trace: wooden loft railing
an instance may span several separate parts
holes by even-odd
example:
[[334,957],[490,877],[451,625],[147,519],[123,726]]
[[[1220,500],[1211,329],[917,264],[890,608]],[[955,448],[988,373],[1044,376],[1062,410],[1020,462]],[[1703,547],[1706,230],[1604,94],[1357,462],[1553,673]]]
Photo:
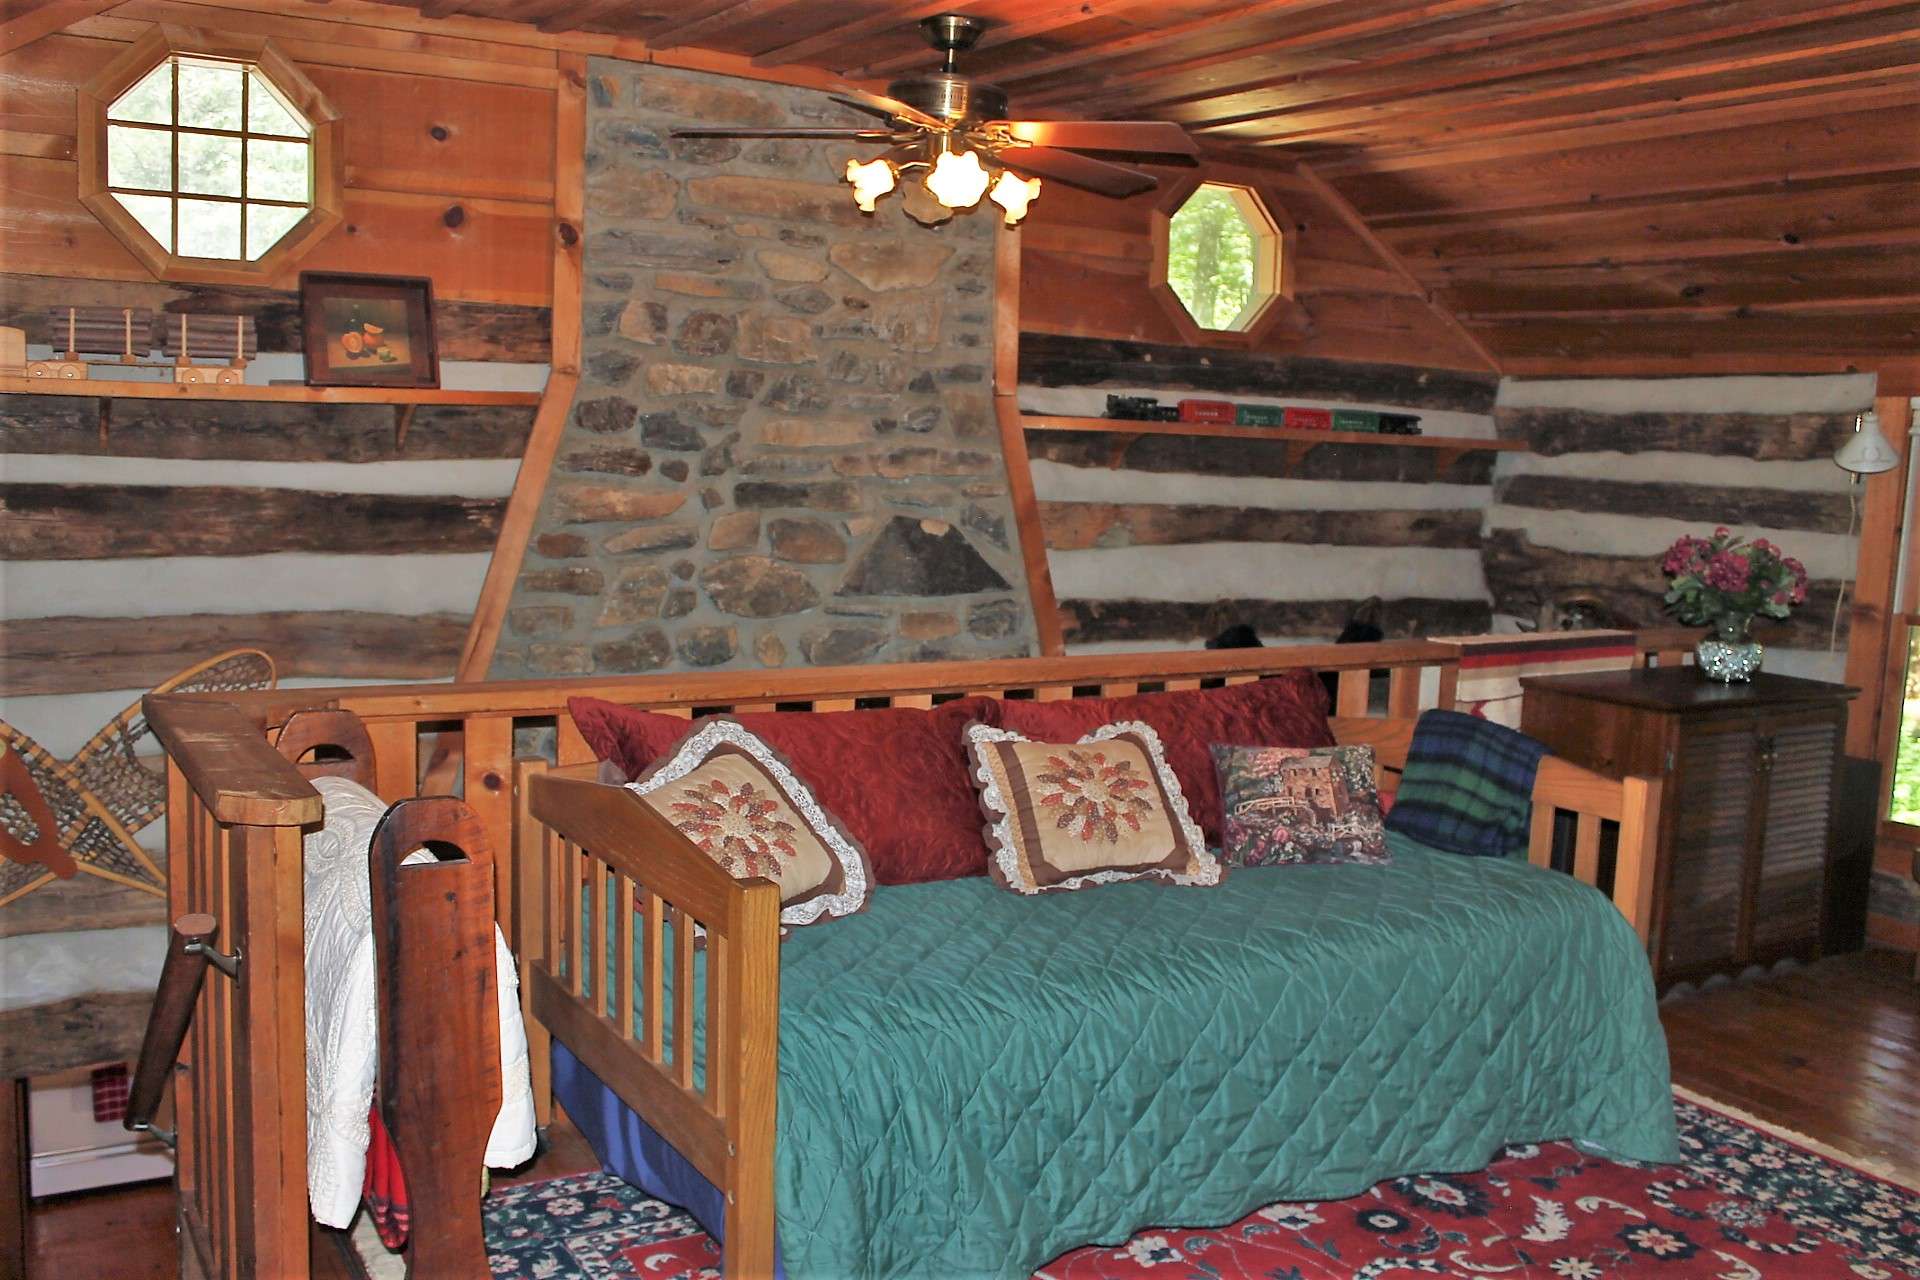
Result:
[[[1408,640],[1384,644],[1064,657],[801,670],[713,672],[494,684],[392,686],[148,697],[144,708],[168,754],[168,832],[173,916],[209,915],[221,949],[234,956],[234,975],[202,983],[179,1055],[177,1160],[183,1275],[213,1279],[307,1276],[301,829],[322,818],[321,798],[295,765],[269,745],[269,735],[308,709],[340,710],[359,718],[374,754],[373,787],[390,803],[410,798],[418,787],[422,732],[458,731],[465,742],[456,777],[476,826],[463,848],[492,848],[493,913],[519,957],[530,1038],[540,1045],[562,994],[571,998],[574,979],[532,982],[529,961],[553,956],[554,922],[545,918],[550,859],[539,838],[516,840],[516,782],[530,789],[541,769],[515,768],[515,730],[542,728],[563,775],[592,765],[593,755],[564,711],[568,697],[588,695],[686,717],[709,710],[846,710],[869,704],[927,707],[942,695],[982,693],[1047,700],[1241,683],[1296,668],[1335,673],[1339,717],[1366,716],[1371,671],[1388,671],[1387,713],[1405,723],[1420,711],[1422,686],[1449,706],[1460,658],[1454,645]],[[1573,777],[1549,781],[1541,801],[1600,813]],[[1640,638],[1653,661],[1674,661],[1697,637],[1690,632]],[[1657,789],[1615,803],[1624,830],[1657,799]],[[545,1055],[535,1048],[536,1098],[540,1098]],[[1637,899],[1615,892],[1630,920]],[[721,929],[746,925],[721,911]],[[566,825],[551,807],[541,815]]]

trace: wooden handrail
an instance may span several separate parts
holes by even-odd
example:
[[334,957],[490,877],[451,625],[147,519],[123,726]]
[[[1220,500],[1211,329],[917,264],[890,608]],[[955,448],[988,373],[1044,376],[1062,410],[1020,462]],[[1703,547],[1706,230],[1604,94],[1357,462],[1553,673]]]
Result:
[[297,769],[266,742],[259,720],[250,718],[237,703],[244,695],[149,695],[142,700],[142,709],[161,744],[205,806],[220,823],[275,827],[304,826],[322,820],[324,808],[319,794]]
[[167,951],[133,1078],[124,1123],[127,1130],[152,1132],[172,1146],[171,1136],[154,1129],[152,1124],[187,1032],[204,976],[210,962],[211,942],[217,931],[216,920],[209,914],[192,913],[180,917],[171,924]]
[[1454,664],[1458,656],[1454,645],[1420,640],[1368,644],[1295,646],[1234,650],[1198,650],[810,668],[693,672],[456,684],[438,683],[333,687],[321,689],[187,695],[192,700],[225,702],[263,723],[276,723],[295,709],[325,705],[347,707],[365,719],[452,719],[467,715],[538,717],[563,712],[570,696],[592,696],[639,707],[737,704],[1009,688],[1089,685],[1113,682],[1266,675],[1297,668],[1331,671]]

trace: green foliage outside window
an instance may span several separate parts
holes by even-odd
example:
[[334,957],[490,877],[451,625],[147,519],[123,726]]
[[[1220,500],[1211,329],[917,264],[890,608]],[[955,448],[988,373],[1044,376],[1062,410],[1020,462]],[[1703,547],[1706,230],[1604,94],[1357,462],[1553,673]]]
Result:
[[1231,329],[1251,299],[1254,287],[1256,252],[1255,237],[1229,188],[1206,183],[1170,217],[1167,281],[1200,327],[1219,330]]
[[110,106],[107,145],[108,180],[115,197],[167,251],[193,257],[257,260],[297,225],[312,203],[311,125],[288,107],[256,67],[173,58],[161,63]]
[[1895,752],[1892,794],[1888,817],[1897,822],[1920,824],[1920,632],[1910,633],[1908,666],[1904,691],[1902,716]]

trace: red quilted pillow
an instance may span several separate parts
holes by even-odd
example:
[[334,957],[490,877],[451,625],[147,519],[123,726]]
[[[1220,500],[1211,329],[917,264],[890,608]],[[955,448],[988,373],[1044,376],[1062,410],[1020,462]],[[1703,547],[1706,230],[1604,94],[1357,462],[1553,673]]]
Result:
[[1222,820],[1219,786],[1210,750],[1211,745],[1315,747],[1336,745],[1327,718],[1328,701],[1316,672],[1299,670],[1245,684],[1208,690],[1175,691],[1107,698],[1091,697],[1047,702],[1012,700],[1001,703],[999,725],[1037,739],[1069,743],[1104,724],[1129,720],[1144,721],[1159,734],[1168,763],[1180,784],[1191,814],[1210,844],[1220,844]]
[[[784,757],[825,808],[866,848],[878,884],[896,884],[985,875],[988,859],[978,802],[969,775],[962,733],[974,721],[997,724],[997,701],[975,697],[955,700],[932,709],[894,708],[818,713],[790,712],[752,713],[733,717]],[[569,712],[594,753],[632,778],[637,777],[693,730],[690,721],[591,698],[570,698]]]

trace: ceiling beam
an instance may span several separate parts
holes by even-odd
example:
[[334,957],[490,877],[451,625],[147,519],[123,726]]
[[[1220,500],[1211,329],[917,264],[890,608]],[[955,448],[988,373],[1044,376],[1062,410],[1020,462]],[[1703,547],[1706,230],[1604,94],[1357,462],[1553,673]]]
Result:
[[1390,245],[1374,233],[1345,197],[1307,166],[1301,165],[1295,175],[1324,204],[1397,275],[1403,279],[1416,291],[1419,298],[1450,331],[1461,340],[1496,374],[1502,371],[1494,353],[1472,333],[1448,310],[1436,302],[1427,288]]
[[101,13],[117,4],[120,0],[46,0],[46,2],[28,6],[9,6],[6,19],[0,23],[0,57]]

